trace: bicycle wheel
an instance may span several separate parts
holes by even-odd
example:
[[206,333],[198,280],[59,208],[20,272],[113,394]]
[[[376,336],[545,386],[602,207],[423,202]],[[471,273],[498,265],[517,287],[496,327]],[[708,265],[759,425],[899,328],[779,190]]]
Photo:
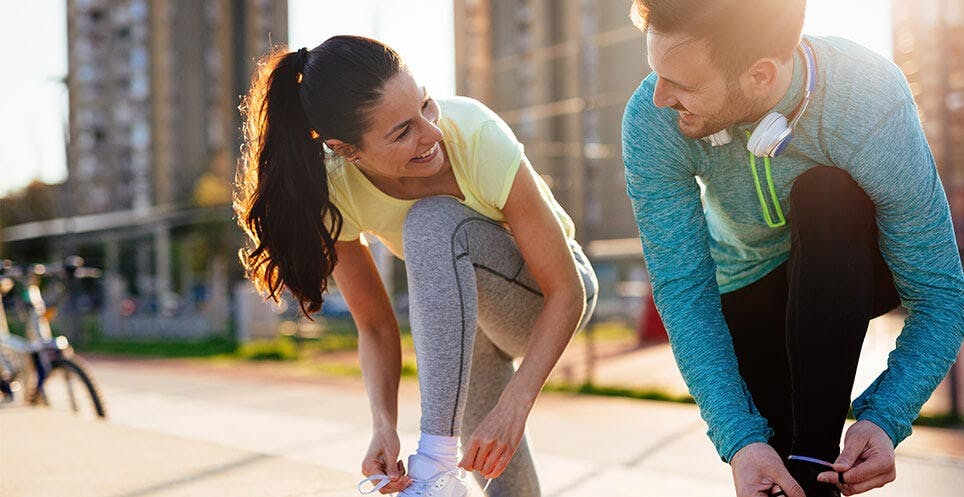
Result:
[[65,358],[56,359],[51,362],[51,370],[42,387],[42,394],[39,401],[52,409],[68,412],[89,419],[106,418],[106,410],[99,389],[94,380],[85,361],[76,356],[69,359]]

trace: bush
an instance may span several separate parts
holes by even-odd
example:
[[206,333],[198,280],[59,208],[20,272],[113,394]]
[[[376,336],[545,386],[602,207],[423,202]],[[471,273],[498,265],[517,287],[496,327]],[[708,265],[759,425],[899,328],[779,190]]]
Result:
[[255,360],[293,361],[299,359],[299,351],[296,343],[292,339],[285,337],[280,337],[271,339],[256,340],[239,345],[235,355],[242,359]]
[[216,336],[197,341],[145,340],[94,338],[83,344],[75,344],[78,352],[111,355],[147,357],[176,358],[207,357],[233,353],[236,348],[236,343],[229,338]]

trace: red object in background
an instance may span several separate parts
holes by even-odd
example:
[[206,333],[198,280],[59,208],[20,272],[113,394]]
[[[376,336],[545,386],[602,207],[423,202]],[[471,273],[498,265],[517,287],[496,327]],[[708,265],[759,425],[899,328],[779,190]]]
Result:
[[657,310],[652,293],[650,291],[643,299],[642,311],[637,326],[637,338],[639,346],[668,342],[668,336],[666,330]]

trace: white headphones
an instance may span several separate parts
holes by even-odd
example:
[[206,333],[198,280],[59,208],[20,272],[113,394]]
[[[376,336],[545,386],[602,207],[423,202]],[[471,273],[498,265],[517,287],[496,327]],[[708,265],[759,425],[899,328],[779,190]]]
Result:
[[[816,63],[812,48],[805,39],[798,47],[803,54],[806,65],[806,88],[803,99],[791,113],[789,118],[777,112],[772,112],[763,118],[750,136],[747,145],[748,151],[756,157],[776,157],[787,147],[793,136],[792,130],[803,115],[812,97],[816,82]],[[715,147],[725,145],[731,142],[732,136],[727,128],[702,139]]]

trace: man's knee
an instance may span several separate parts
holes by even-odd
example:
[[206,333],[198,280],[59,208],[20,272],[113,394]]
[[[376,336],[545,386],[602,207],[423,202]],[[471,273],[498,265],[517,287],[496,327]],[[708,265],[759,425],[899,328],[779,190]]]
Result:
[[790,210],[793,221],[799,229],[811,226],[825,228],[836,225],[843,225],[856,228],[865,226],[874,219],[874,207],[872,202],[864,191],[848,173],[836,167],[818,166],[805,172],[794,181],[790,196]]

